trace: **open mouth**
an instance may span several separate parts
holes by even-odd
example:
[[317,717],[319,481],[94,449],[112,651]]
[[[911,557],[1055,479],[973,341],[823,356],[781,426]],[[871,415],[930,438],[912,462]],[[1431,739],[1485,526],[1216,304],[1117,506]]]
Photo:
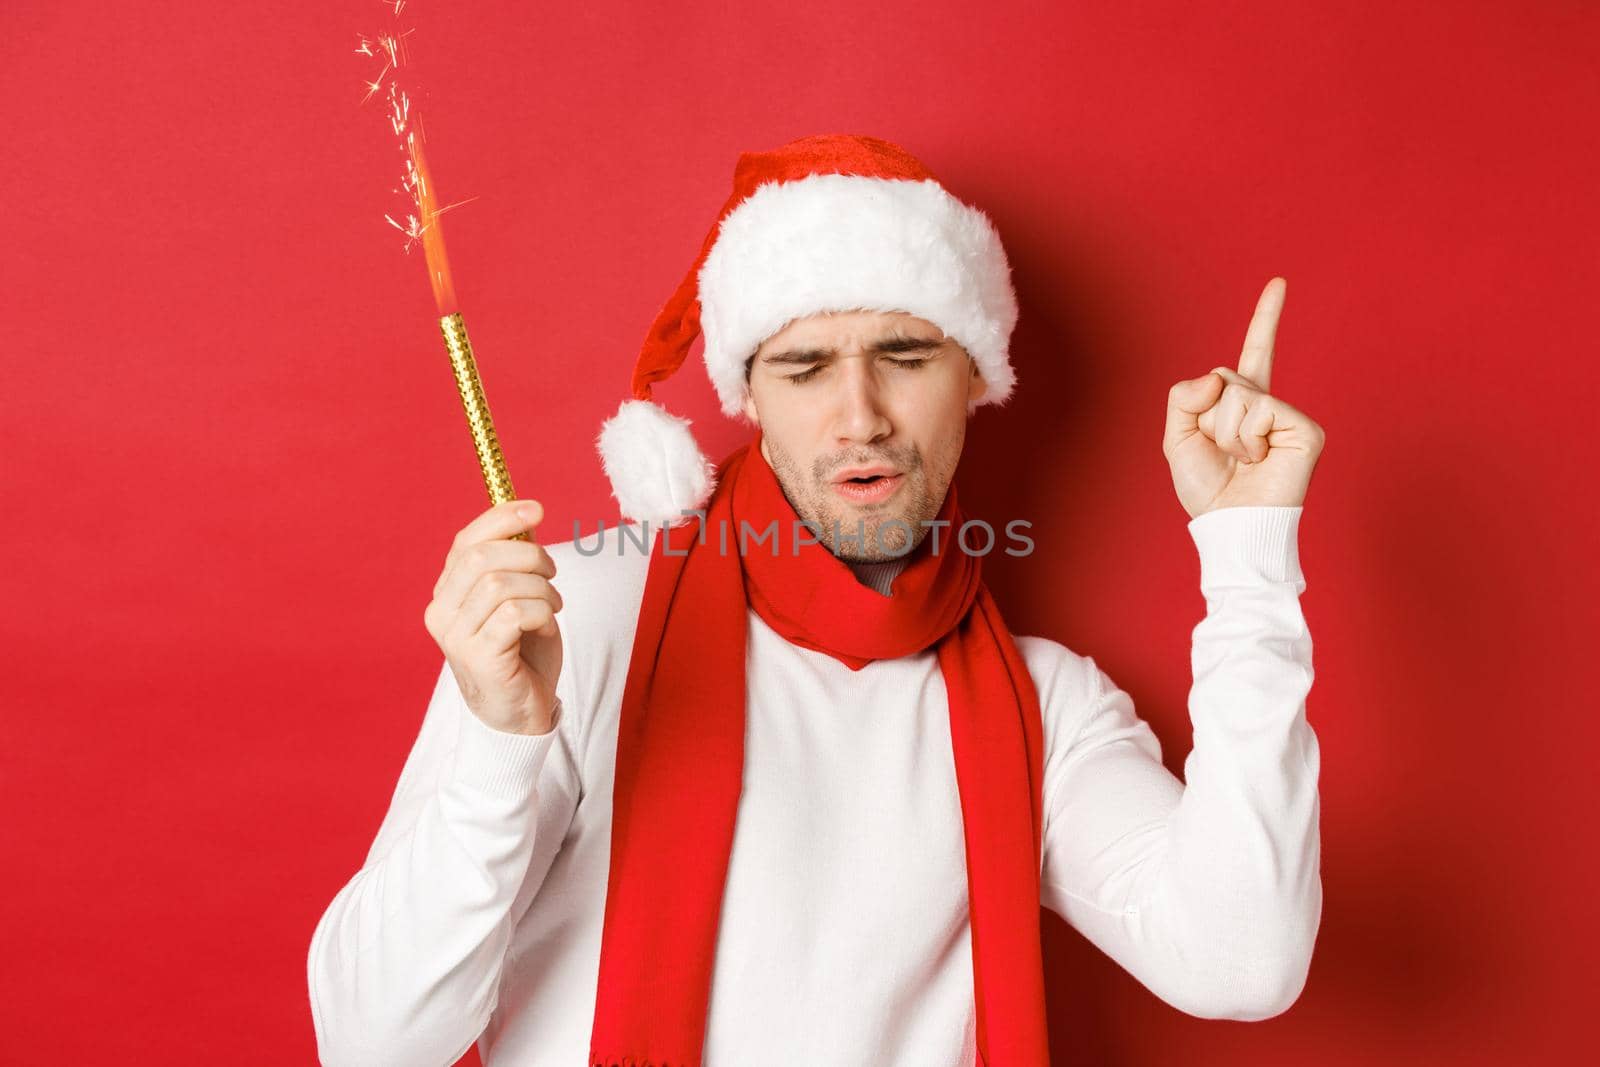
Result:
[[845,478],[833,483],[835,492],[847,500],[858,503],[871,503],[885,500],[895,493],[904,479],[904,474],[873,474]]

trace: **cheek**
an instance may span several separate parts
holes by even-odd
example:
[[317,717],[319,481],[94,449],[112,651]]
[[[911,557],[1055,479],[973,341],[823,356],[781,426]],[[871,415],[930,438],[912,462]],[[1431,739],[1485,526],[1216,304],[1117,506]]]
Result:
[[827,431],[827,406],[813,398],[807,400],[795,386],[782,382],[769,382],[758,397],[763,435],[784,442],[791,453],[800,453],[809,450],[817,438]]
[[[813,424],[819,425],[815,405],[805,405],[788,402],[781,395],[775,398],[769,395],[759,397],[761,434],[770,453],[776,454],[792,470],[807,470],[809,466],[818,434]],[[769,393],[784,386],[780,384],[769,387]]]
[[908,395],[909,404],[905,412],[906,425],[916,427],[914,433],[920,450],[926,461],[930,480],[935,482],[946,479],[952,473],[962,451],[968,419],[965,382],[957,376],[948,380],[932,383],[934,387]]
[[916,383],[916,387],[902,391],[900,410],[908,424],[926,428],[925,433],[929,441],[947,440],[952,434],[959,434],[964,428],[967,417],[967,394],[965,380],[957,376],[945,374]]
[[970,387],[970,374],[964,362],[949,360],[922,380],[917,391],[925,405],[940,412],[957,409],[965,413]]

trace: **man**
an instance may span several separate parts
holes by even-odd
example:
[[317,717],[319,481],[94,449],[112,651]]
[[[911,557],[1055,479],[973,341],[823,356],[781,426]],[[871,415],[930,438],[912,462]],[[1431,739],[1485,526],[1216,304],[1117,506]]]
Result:
[[[319,1050],[325,1064],[449,1064],[477,1040],[487,1065],[1041,1065],[1048,1061],[1038,907],[1052,908],[1165,1001],[1196,1016],[1256,1020],[1285,1011],[1303,988],[1321,913],[1316,738],[1304,715],[1313,676],[1296,539],[1305,492],[1324,439],[1320,426],[1268,391],[1283,280],[1268,282],[1238,363],[1172,387],[1163,447],[1198,550],[1208,616],[1194,629],[1193,746],[1182,783],[1162,766],[1157,738],[1096,661],[1043,637],[1011,637],[982,577],[952,481],[971,412],[1012,392],[1008,344],[1017,309],[997,236],[985,216],[950,196],[908,152],[875,138],[822,136],[741,157],[732,195],[681,287],[658,316],[635,369],[633,394],[601,433],[601,454],[629,526],[560,545],[514,539],[543,520],[537,501],[491,507],[457,534],[424,619],[447,660],[368,860],[322,915],[309,950],[308,979]],[[679,421],[649,402],[650,384],[672,374],[704,326],[706,364],[725,410],[755,423],[754,439],[712,468]]]

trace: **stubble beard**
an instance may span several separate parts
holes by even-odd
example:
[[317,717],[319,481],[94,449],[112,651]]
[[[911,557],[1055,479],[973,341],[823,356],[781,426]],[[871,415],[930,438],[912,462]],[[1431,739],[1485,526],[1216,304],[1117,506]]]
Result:
[[[846,451],[816,458],[807,472],[771,438],[764,438],[772,467],[785,494],[798,516],[812,525],[812,533],[833,555],[847,562],[878,562],[905,557],[921,543],[930,529],[923,523],[936,517],[941,508],[953,469],[934,484],[928,465],[916,446],[887,447],[874,451]],[[854,506],[840,499],[830,486],[830,475],[845,468],[882,462],[903,472],[905,481],[893,500],[880,505]]]

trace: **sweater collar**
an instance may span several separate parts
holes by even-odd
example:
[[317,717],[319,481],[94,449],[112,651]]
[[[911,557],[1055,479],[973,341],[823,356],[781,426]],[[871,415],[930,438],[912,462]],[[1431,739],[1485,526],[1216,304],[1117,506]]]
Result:
[[844,561],[860,583],[885,596],[892,596],[892,582],[906,567],[908,559],[904,556],[881,561]]

